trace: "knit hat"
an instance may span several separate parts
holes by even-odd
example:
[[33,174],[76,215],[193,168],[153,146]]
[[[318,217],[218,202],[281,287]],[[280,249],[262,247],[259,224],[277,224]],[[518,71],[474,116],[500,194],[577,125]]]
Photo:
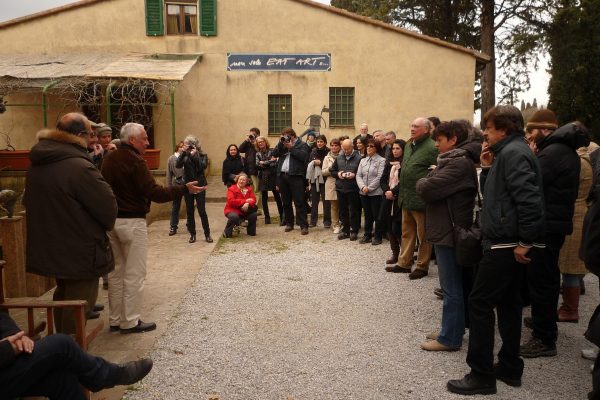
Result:
[[317,135],[316,134],[314,131],[309,131],[307,134],[307,136],[312,136],[316,138]]
[[554,112],[548,109],[541,109],[536,111],[529,120],[526,126],[526,130],[537,129],[545,129],[554,130],[558,128],[558,121]]

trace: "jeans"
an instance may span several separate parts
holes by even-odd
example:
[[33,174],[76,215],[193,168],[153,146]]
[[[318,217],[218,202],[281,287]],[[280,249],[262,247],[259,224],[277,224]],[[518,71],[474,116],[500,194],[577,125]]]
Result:
[[456,263],[455,251],[453,247],[438,245],[434,245],[437,257],[437,262],[440,282],[443,293],[443,302],[441,330],[437,340],[440,343],[448,347],[457,348],[461,347],[465,328],[465,313],[463,291],[463,267]]
[[543,257],[535,258],[527,267],[527,284],[529,291],[529,296],[531,303],[531,311],[533,323],[533,330],[532,335],[541,340],[544,344],[552,346],[556,343],[558,337],[557,314],[557,309],[560,290],[560,272],[558,264],[560,250],[565,240],[565,235],[559,234],[547,234],[545,239],[546,247],[543,251]]
[[377,237],[380,238],[382,237],[381,233],[382,229],[379,225],[379,223],[375,224],[375,223],[379,216],[382,199],[381,195],[372,196],[360,195],[361,204],[364,211],[365,218],[364,227],[364,232],[365,236],[372,236],[373,232],[373,226],[375,225],[375,232]]
[[181,198],[180,198],[176,200],[173,200],[170,220],[170,228],[176,230],[178,227],[179,219],[179,215],[181,203]]
[[62,334],[55,334],[43,338],[36,343],[32,354],[23,353],[16,357],[15,361],[9,366],[0,370],[0,400],[14,399],[18,397],[41,396],[48,397],[53,400],[85,400],[81,385],[94,392],[114,386],[120,370],[119,366],[85,353],[70,336]]
[[206,236],[210,235],[210,229],[208,217],[206,211],[206,191],[202,191],[202,192],[195,194],[186,193],[185,195],[186,210],[187,216],[187,221],[186,225],[189,233],[194,235],[196,232],[195,218],[194,201],[195,199],[197,208],[200,216],[205,237]]
[[[321,201],[323,205],[323,224],[327,226],[331,225],[331,208],[329,200],[325,200],[325,184],[312,183],[310,191],[311,197],[311,224],[316,225],[318,218],[318,210],[319,202]],[[317,184],[319,187],[319,192],[317,192]]]
[[[512,376],[518,377],[522,375],[524,364],[519,355],[520,348],[522,307],[520,292],[520,287],[524,278],[524,265],[515,261],[512,247],[504,249],[485,250],[477,271],[472,291],[469,297],[469,314],[470,326],[467,362],[474,374],[490,381],[494,379],[494,362],[495,308],[498,316],[498,328],[502,341],[502,346],[498,354],[498,359],[502,368]],[[533,248],[528,252],[528,257],[541,257],[539,249]]]

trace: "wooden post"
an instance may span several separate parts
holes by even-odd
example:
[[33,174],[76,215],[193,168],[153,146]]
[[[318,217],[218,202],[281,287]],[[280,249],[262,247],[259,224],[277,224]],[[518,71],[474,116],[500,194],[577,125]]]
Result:
[[4,270],[5,274],[6,288],[5,297],[23,297],[27,296],[25,264],[25,236],[24,232],[25,226],[25,221],[23,217],[19,216],[11,218],[4,217],[0,218],[0,239],[2,244],[3,256],[6,263]]

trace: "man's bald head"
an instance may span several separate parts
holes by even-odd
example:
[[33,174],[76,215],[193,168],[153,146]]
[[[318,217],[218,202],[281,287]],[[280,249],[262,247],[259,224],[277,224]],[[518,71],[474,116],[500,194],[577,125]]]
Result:
[[351,139],[346,139],[342,142],[341,146],[343,150],[346,155],[351,155],[354,149],[353,147],[353,143]]
[[69,113],[62,116],[58,122],[56,126],[58,130],[70,133],[74,135],[79,135],[82,133],[89,133],[92,131],[91,124],[87,118],[83,114],[77,113]]

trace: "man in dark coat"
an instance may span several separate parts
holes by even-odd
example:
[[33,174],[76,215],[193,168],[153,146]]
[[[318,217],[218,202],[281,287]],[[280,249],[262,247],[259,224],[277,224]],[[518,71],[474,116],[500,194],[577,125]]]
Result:
[[[114,194],[87,154],[88,141],[93,134],[90,122],[82,114],[70,113],[60,119],[55,130],[44,130],[37,134],[38,142],[31,150],[30,157],[32,165],[27,173],[24,203],[27,210],[27,227],[28,235],[26,248],[27,256],[26,268],[28,272],[55,278],[57,285],[53,300],[87,300],[87,311],[96,304],[99,277],[115,269],[107,232],[113,228],[117,214],[117,207]],[[56,309],[55,316],[57,332],[70,334],[75,333],[75,317],[72,310]]]
[[558,264],[560,250],[565,240],[565,236],[572,233],[574,208],[579,186],[580,162],[576,149],[589,144],[589,138],[584,128],[578,124],[568,124],[558,129],[558,122],[554,113],[548,109],[542,109],[535,112],[525,128],[537,147],[537,157],[541,165],[546,216],[545,221],[545,243],[544,256],[541,262],[532,262],[527,269],[527,279],[532,316],[531,320],[526,319],[525,324],[533,328],[531,340],[521,346],[521,356],[528,358],[557,355],[556,344],[558,335],[557,320],[557,306],[560,288],[560,272]]
[[149,373],[152,367],[152,360],[147,358],[119,365],[111,363],[99,357],[95,357],[85,353],[69,335],[57,334],[45,337],[35,343],[28,338],[5,311],[0,311],[0,399],[11,399],[23,397],[38,396],[48,397],[54,400],[82,400],[87,399],[82,390],[82,386],[94,392],[119,385],[130,385],[140,380]]
[[[524,364],[519,354],[522,308],[520,293],[523,269],[534,260],[542,257],[544,217],[542,180],[539,162],[524,141],[523,119],[519,110],[512,106],[496,106],[488,111],[483,118],[486,139],[480,158],[482,168],[480,185],[483,189],[483,208],[481,212],[483,256],[478,269],[469,299],[469,345],[466,362],[472,370],[461,379],[447,381],[448,391],[464,395],[496,393],[496,378],[512,386],[520,386]],[[494,365],[494,349],[495,319],[494,308],[497,312],[499,331],[503,345],[498,353],[498,363]]]
[[341,143],[342,150],[330,168],[329,171],[332,176],[336,177],[335,183],[339,206],[340,220],[342,224],[342,230],[338,236],[338,240],[343,240],[348,238],[352,241],[357,240],[358,232],[360,228],[360,199],[359,188],[356,180],[356,176],[361,158],[359,152],[354,150],[352,142],[349,138]]
[[273,157],[279,157],[277,171],[277,180],[282,199],[286,227],[285,232],[293,231],[294,223],[294,211],[292,205],[292,201],[296,211],[296,222],[301,228],[301,234],[304,235],[308,234],[308,226],[307,211],[305,199],[306,185],[306,172],[310,152],[308,145],[298,138],[295,132],[292,128],[286,128],[282,131],[280,140],[273,152]]

